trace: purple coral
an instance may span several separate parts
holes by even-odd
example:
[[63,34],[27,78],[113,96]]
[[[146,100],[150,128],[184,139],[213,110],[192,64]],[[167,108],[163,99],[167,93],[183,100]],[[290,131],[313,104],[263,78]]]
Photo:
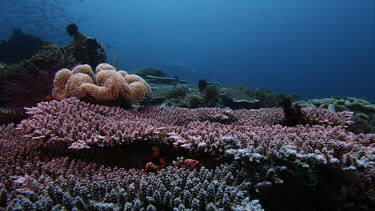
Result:
[[[313,200],[320,202],[312,206],[329,208],[336,207],[353,200],[351,196],[358,196],[359,206],[370,199],[369,193],[373,190],[375,155],[375,134],[353,134],[345,129],[350,122],[351,113],[333,113],[318,109],[303,109],[302,112],[311,124],[286,127],[280,125],[284,118],[282,110],[277,108],[250,110],[237,110],[210,108],[190,109],[167,107],[153,107],[132,111],[119,108],[93,105],[71,98],[63,100],[41,103],[36,107],[27,109],[31,116],[17,125],[17,131],[13,126],[1,127],[1,165],[0,206],[11,209],[41,207],[60,209],[139,209],[143,208],[156,209],[233,209],[260,208],[258,201],[267,208],[281,205],[274,196],[290,189],[295,189],[295,204],[301,200],[300,209]],[[135,143],[152,146],[169,147],[171,154],[187,152],[203,166],[195,168],[184,168],[173,166],[164,166],[155,174],[141,170],[99,166],[100,162],[90,160],[84,161],[70,157],[59,157],[46,149],[56,149],[69,152],[82,152],[98,149],[129,147]],[[209,169],[205,167],[208,162],[199,158],[214,158],[219,161]],[[356,174],[360,180],[344,180],[346,174]],[[323,185],[335,191],[335,193],[327,192]],[[319,196],[325,192],[329,196]]]
[[221,208],[230,209],[243,209],[247,208],[260,209],[259,201],[249,199],[249,184],[244,181],[238,181],[234,179],[237,175],[234,166],[226,165],[221,165],[214,169],[207,169],[201,166],[200,170],[179,168],[171,166],[161,170],[156,174],[148,173],[143,170],[126,170],[122,168],[98,166],[93,163],[87,163],[68,158],[56,157],[50,160],[39,154],[38,149],[44,143],[38,140],[27,141],[22,139],[19,133],[12,126],[0,128],[1,132],[5,134],[0,141],[1,151],[1,165],[0,206],[10,210],[18,209],[37,210],[75,209],[84,210],[107,210],[151,208],[169,210],[175,208],[217,209]]
[[[27,138],[43,140],[47,142],[65,142],[69,148],[78,149],[83,149],[95,146],[108,146],[125,145],[136,142],[147,142],[157,145],[170,145],[196,152],[201,151],[215,154],[223,152],[226,147],[226,137],[234,137],[237,143],[231,143],[233,148],[241,148],[246,147],[248,142],[254,142],[255,148],[261,143],[268,143],[273,140],[278,140],[277,151],[284,145],[304,145],[304,151],[309,152],[317,147],[309,147],[310,141],[314,145],[317,141],[324,142],[336,139],[356,144],[360,141],[368,142],[374,139],[374,135],[357,135],[345,131],[346,125],[351,123],[350,118],[350,113],[335,113],[314,109],[303,109],[304,115],[318,125],[311,125],[291,127],[283,127],[279,124],[284,118],[282,110],[276,108],[252,110],[239,110],[235,111],[228,109],[208,108],[190,109],[167,107],[152,107],[139,111],[130,111],[115,107],[108,107],[89,104],[70,97],[65,100],[40,103],[37,107],[27,109],[30,118],[22,121],[17,127]],[[237,137],[245,137],[241,139]]]

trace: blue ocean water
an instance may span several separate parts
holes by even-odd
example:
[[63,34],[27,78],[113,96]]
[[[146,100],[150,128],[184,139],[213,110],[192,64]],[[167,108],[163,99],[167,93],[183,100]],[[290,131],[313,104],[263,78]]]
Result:
[[194,82],[203,79],[225,83],[243,83],[254,87],[271,89],[277,92],[297,93],[304,97],[355,96],[375,99],[375,4],[373,0],[316,0],[312,1],[296,0],[123,0],[49,0],[1,0],[0,7],[2,12],[0,20],[1,26],[0,39],[6,40],[12,34],[12,28],[17,27],[51,42],[62,45],[69,42],[71,38],[65,32],[65,26],[72,22],[77,24],[81,32],[96,39],[104,44],[109,58],[124,58],[118,68],[128,70],[152,66],[164,70],[171,76],[175,75],[182,79]]

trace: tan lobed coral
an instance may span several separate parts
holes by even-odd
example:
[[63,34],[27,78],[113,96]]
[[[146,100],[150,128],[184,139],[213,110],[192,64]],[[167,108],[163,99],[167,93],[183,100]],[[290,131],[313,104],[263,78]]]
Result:
[[133,101],[141,101],[143,97],[152,98],[152,92],[150,87],[146,81],[139,76],[132,74],[128,74],[124,71],[116,71],[116,68],[106,63],[102,63],[97,66],[95,70],[95,75],[90,65],[78,65],[73,70],[63,69],[59,70],[55,75],[52,94],[53,98],[58,99],[63,99],[71,97],[82,98],[88,94],[98,100],[115,100],[120,97]]

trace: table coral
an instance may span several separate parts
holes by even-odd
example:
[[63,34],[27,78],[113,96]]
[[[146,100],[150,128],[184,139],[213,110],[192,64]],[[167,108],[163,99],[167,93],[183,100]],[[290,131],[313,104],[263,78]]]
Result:
[[95,74],[89,65],[78,65],[72,70],[62,69],[55,74],[54,87],[52,94],[55,99],[62,99],[70,97],[75,97],[80,99],[88,95],[92,96],[97,100],[115,100],[120,97],[133,101],[141,101],[145,97],[152,98],[152,92],[150,87],[147,82],[137,75],[128,74],[124,71],[116,71],[116,68],[103,62],[96,67]]
[[218,209],[235,210],[263,210],[258,200],[251,198],[249,194],[251,183],[237,180],[240,176],[233,165],[224,164],[212,169],[202,167],[198,170],[181,168],[170,166],[161,170],[156,174],[142,170],[100,166],[92,162],[88,163],[78,160],[55,156],[52,160],[42,154],[43,143],[39,140],[26,140],[21,138],[20,133],[15,130],[13,125],[0,127],[0,162],[1,166],[0,173],[0,207],[9,210],[140,210],[141,208],[149,210],[170,210],[174,209],[214,210]]
[[[125,209],[155,209],[239,210],[274,209],[285,210],[292,207],[300,210],[308,208],[316,209],[351,208],[373,208],[373,199],[375,171],[375,134],[355,134],[347,131],[347,126],[351,124],[352,113],[336,113],[319,109],[301,109],[307,124],[290,127],[279,125],[285,118],[281,108],[246,110],[237,110],[213,108],[190,109],[170,107],[150,107],[135,111],[86,103],[73,98],[57,101],[39,103],[37,107],[27,109],[30,117],[22,121],[18,126],[0,127],[1,170],[0,206],[10,209],[30,209],[40,207],[47,209],[104,209],[108,210]],[[112,149],[125,153],[124,149],[134,145],[149,146],[158,146],[158,153],[151,151],[152,156],[161,156],[165,153],[175,155],[178,161],[181,154],[188,155],[187,159],[194,159],[198,166],[189,168],[174,165],[168,160],[154,173],[144,172],[145,163],[134,169],[122,168],[123,157],[113,159],[113,164],[109,167],[103,164],[102,160],[93,160],[91,155]],[[209,168],[207,163],[210,158],[218,161]],[[107,157],[116,156],[110,152]]]

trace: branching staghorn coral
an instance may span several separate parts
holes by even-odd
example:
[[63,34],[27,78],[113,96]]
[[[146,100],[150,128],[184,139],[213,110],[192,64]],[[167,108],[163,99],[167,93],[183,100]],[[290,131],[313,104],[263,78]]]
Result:
[[121,210],[140,210],[141,208],[149,210],[170,210],[175,209],[214,210],[218,209],[235,210],[263,210],[258,200],[254,200],[250,196],[251,183],[241,179],[241,172],[237,171],[234,165],[223,164],[213,169],[209,169],[202,167],[197,170],[181,168],[171,166],[161,170],[156,174],[134,169],[126,170],[122,168],[100,166],[92,162],[88,163],[66,157],[56,157],[49,159],[43,156],[40,150],[43,143],[37,140],[31,141],[23,140],[11,124],[7,127],[0,127],[0,162],[1,166],[0,173],[0,207],[9,210]]
[[[0,128],[2,173],[0,191],[5,197],[5,202],[0,206],[15,209],[19,207],[26,209],[35,206],[42,206],[46,209],[113,209],[173,209],[212,209],[243,210],[260,208],[254,199],[260,199],[260,203],[265,209],[310,208],[340,208],[355,200],[354,208],[365,206],[370,208],[372,201],[371,194],[374,189],[375,141],[375,134],[357,135],[345,130],[350,123],[351,113],[335,113],[319,109],[303,109],[302,113],[311,124],[288,127],[279,125],[285,118],[282,109],[277,108],[250,110],[236,110],[212,108],[189,109],[168,107],[152,107],[135,111],[86,103],[73,98],[63,100],[41,103],[36,107],[27,109],[30,117],[17,126],[17,130],[12,126]],[[147,173],[142,170],[126,170],[120,165],[125,155],[113,160],[113,168],[109,168],[99,160],[91,160],[90,153],[98,153],[112,149],[125,153],[124,149],[136,144],[165,147],[169,147],[165,153],[174,154],[178,156],[186,150],[192,159],[198,159],[201,166],[194,169],[177,167],[168,163],[153,173]],[[201,160],[208,157],[218,159],[217,165],[209,167]],[[145,167],[141,165],[137,169]]]
[[62,69],[56,73],[54,81],[54,88],[51,95],[56,99],[62,99],[71,97],[75,97],[80,99],[86,96],[87,94],[93,97],[97,100],[115,100],[120,97],[124,98],[131,101],[141,101],[145,97],[152,98],[152,92],[150,87],[147,82],[137,75],[128,74],[124,71],[116,71],[115,67],[105,63],[97,65],[94,76],[94,73],[89,65],[78,65],[71,71],[67,69]]
[[[364,135],[356,135],[345,130],[350,121],[351,113],[335,113],[324,110],[314,109],[304,109],[303,113],[316,125],[298,125],[294,127],[284,127],[278,124],[284,119],[282,109],[277,108],[252,110],[236,110],[212,108],[189,109],[168,107],[152,107],[138,112],[130,111],[116,107],[114,108],[89,104],[70,97],[65,100],[40,103],[37,107],[27,109],[31,117],[21,122],[18,128],[25,133],[26,137],[44,140],[50,142],[67,142],[69,148],[78,149],[83,149],[91,147],[125,145],[136,142],[151,142],[157,145],[165,144],[195,152],[204,152],[218,156],[228,148],[228,143],[234,149],[246,147],[249,141],[264,155],[268,155],[270,143],[276,140],[278,144],[273,146],[278,151],[284,146],[302,147],[303,153],[314,153],[316,149],[325,153],[326,163],[332,159],[338,159],[342,160],[342,156],[348,153],[357,159],[361,159],[361,151],[367,151],[366,144],[374,142],[375,138],[374,134]],[[345,142],[343,151],[331,152],[333,146],[341,142]]]

